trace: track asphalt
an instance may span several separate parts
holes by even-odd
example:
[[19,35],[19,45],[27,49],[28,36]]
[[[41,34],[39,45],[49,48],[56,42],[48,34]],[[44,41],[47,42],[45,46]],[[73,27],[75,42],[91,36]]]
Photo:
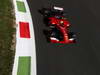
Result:
[[[37,75],[100,75],[100,20],[100,8],[99,10],[100,4],[100,0],[28,0],[28,2],[32,16],[34,25],[35,35],[36,43],[37,61]],[[48,7],[52,5],[59,6],[64,8],[68,15],[69,21],[70,21],[72,25],[71,26],[72,31],[76,32],[77,36],[77,43],[75,44],[69,44],[59,45],[62,47],[58,47],[60,46],[56,44],[51,44],[47,42],[44,33],[43,35],[43,30],[47,28],[46,27],[43,22],[43,16],[37,11],[43,7]]]

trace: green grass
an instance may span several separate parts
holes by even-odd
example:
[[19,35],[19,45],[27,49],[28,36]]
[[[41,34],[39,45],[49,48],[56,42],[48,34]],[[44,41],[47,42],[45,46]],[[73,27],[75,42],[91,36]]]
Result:
[[13,6],[11,0],[0,0],[0,75],[11,75],[13,63],[15,49],[14,51],[14,42],[15,40],[14,41],[13,36],[15,33],[15,27],[14,29],[15,21],[14,23],[15,20],[13,10]]

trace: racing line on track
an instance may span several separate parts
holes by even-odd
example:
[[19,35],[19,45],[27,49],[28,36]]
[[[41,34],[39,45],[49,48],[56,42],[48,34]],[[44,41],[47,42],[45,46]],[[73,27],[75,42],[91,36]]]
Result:
[[17,25],[16,30],[16,50],[14,64],[12,75],[36,75],[36,54],[35,43],[34,32],[33,27],[33,23],[31,17],[30,11],[26,0],[15,0],[13,1],[15,9],[16,25]]

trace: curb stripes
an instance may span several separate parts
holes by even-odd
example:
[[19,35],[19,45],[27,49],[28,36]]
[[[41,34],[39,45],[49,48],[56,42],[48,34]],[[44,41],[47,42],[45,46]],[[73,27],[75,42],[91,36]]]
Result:
[[20,37],[23,38],[30,38],[30,34],[29,23],[27,22],[19,22],[20,28]]
[[17,39],[16,46],[16,52],[15,57],[13,70],[12,75],[36,75],[36,55],[35,40],[33,28],[33,24],[31,16],[28,5],[26,0],[13,0],[15,8],[15,10],[16,22],[17,26],[16,31],[17,29],[16,34],[16,41]]
[[18,11],[22,12],[26,12],[26,10],[24,2],[19,1],[15,1],[17,2],[17,5]]
[[31,61],[31,57],[19,57],[19,61],[17,62],[19,62],[18,67],[17,75],[30,75],[30,71],[31,65],[30,67]]

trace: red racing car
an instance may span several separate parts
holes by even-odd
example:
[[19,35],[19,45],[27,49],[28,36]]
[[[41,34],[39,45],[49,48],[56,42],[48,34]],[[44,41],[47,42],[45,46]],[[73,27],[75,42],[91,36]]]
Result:
[[[49,32],[46,34],[50,42],[55,43],[68,43],[66,44],[71,43],[75,43],[76,41],[76,35],[72,32],[69,31],[70,22],[68,20],[65,16],[64,9],[59,7],[55,7],[54,5],[54,7],[49,9],[47,8],[48,9],[44,8],[40,11],[43,15],[44,17],[44,23],[49,27],[49,31],[45,31],[45,32]],[[49,34],[49,37],[48,35]]]

